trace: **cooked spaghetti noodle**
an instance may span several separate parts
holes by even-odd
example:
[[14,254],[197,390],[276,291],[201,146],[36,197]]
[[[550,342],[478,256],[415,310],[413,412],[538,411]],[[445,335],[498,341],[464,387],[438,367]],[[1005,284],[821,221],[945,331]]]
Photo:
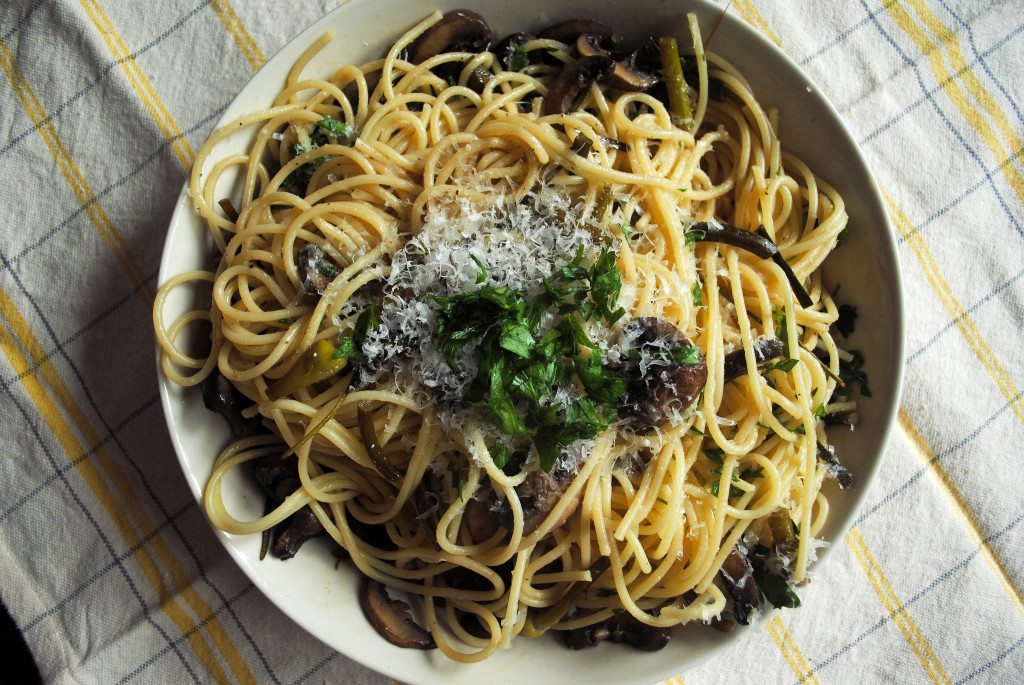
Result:
[[[165,375],[180,385],[196,385],[219,372],[253,404],[245,415],[259,417],[270,431],[238,440],[219,456],[203,496],[212,523],[232,535],[265,532],[306,507],[364,575],[425,600],[421,608],[434,642],[453,660],[479,661],[521,635],[593,625],[626,612],[642,624],[661,627],[714,619],[733,602],[720,574],[729,554],[792,537],[793,549],[776,568],[797,584],[805,579],[829,506],[820,486],[831,468],[819,456],[828,444],[821,419],[835,393],[842,354],[829,332],[839,313],[818,271],[846,225],[843,200],[799,161],[781,150],[774,114],[756,102],[746,81],[722,57],[706,51],[691,16],[692,121],[680,126],[657,96],[591,83],[569,113],[548,112],[544,103],[563,64],[573,60],[572,46],[548,38],[528,41],[519,53],[545,55],[513,72],[492,52],[441,52],[417,64],[407,60],[409,47],[442,17],[436,12],[401,37],[383,58],[321,78],[307,74],[307,64],[331,39],[321,38],[297,62],[273,105],[217,129],[198,154],[188,187],[196,210],[208,224],[219,258],[216,270],[183,273],[162,284],[154,315]],[[546,319],[572,318],[584,333],[579,359],[627,363],[629,322],[665,322],[697,348],[708,372],[700,396],[642,426],[606,409],[594,434],[559,442],[557,461],[544,465],[528,434],[510,435],[488,413],[487,400],[462,402],[477,370],[479,336],[447,357],[437,339],[443,304],[488,285],[521,293],[527,304],[554,288],[557,273],[591,269],[609,253],[622,286],[613,291],[620,318],[547,310]],[[266,517],[239,521],[225,507],[222,482],[231,469],[281,454],[294,480]],[[767,234],[810,297],[802,306],[780,263],[693,231],[717,222]],[[167,323],[162,312],[169,291],[194,283],[212,293],[212,306]],[[176,342],[186,328],[206,319],[212,324],[212,350],[192,357]],[[561,472],[555,501],[538,512],[537,493],[523,497],[532,474]],[[248,152],[213,159],[218,141],[255,135]],[[559,408],[584,395],[577,377],[542,405]],[[766,364],[758,349],[767,339],[786,343],[780,362]],[[499,523],[479,532],[465,519],[479,505]],[[377,317],[357,332],[360,314],[375,307]],[[226,191],[239,212],[217,210]],[[385,543],[366,537],[368,526],[387,533]],[[325,283],[310,289],[311,270]],[[553,610],[576,590],[571,606]]]

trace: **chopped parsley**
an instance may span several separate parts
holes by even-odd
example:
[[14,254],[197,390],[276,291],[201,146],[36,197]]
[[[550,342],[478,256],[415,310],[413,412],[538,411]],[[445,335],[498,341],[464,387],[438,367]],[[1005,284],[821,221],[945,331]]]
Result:
[[800,606],[800,600],[788,579],[782,575],[773,572],[767,562],[772,557],[769,549],[762,545],[756,545],[751,550],[748,558],[751,564],[755,581],[762,599],[765,599],[777,608],[795,608]]
[[321,128],[338,137],[347,138],[351,137],[353,131],[352,127],[345,123],[328,116],[326,116],[316,123]]
[[839,375],[845,386],[836,388],[836,394],[846,398],[852,394],[855,384],[862,396],[871,397],[867,382],[866,372],[862,369],[864,362],[864,356],[858,349],[850,351],[852,358],[848,361],[840,359],[839,370]]
[[362,351],[362,346],[366,338],[368,331],[374,328],[380,323],[376,311],[371,307],[366,307],[359,315],[354,326],[352,335],[342,338],[339,342],[333,355],[335,359],[345,357],[351,360],[366,362],[366,357]]
[[843,304],[838,306],[838,317],[834,324],[839,333],[845,338],[849,337],[854,332],[857,316],[858,316],[856,307],[848,304]]
[[510,63],[510,71],[520,72],[526,68],[529,64],[529,59],[528,54],[523,45],[513,45]]
[[[618,398],[627,390],[627,381],[602,363],[600,351],[585,333],[582,323],[588,319],[601,320],[611,325],[625,314],[623,307],[615,308],[621,284],[615,253],[604,248],[589,269],[583,265],[585,254],[581,246],[574,257],[544,281],[545,290],[531,298],[523,291],[483,283],[477,290],[449,296],[431,296],[438,309],[438,326],[435,344],[453,370],[458,370],[457,355],[469,343],[476,342],[477,373],[463,397],[463,402],[479,409],[485,418],[507,435],[531,435],[542,468],[549,473],[563,448],[575,441],[594,437],[616,418]],[[552,328],[542,330],[543,315],[553,308],[562,317]],[[487,268],[474,257],[481,271],[476,282],[486,281]],[[495,463],[507,459],[496,446]],[[582,392],[568,392],[574,387],[582,387]]]

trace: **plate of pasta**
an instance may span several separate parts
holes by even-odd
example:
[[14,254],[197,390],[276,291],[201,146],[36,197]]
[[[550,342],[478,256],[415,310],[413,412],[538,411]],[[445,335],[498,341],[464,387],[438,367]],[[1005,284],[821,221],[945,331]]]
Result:
[[741,20],[702,0],[614,5],[584,1],[456,4],[353,0],[316,21],[271,59],[235,99],[200,152],[170,223],[154,313],[162,401],[184,475],[227,550],[260,589],[308,632],[351,658],[408,683],[512,682],[558,669],[560,682],[648,682],[678,674],[730,644],[776,609],[795,610],[803,587],[849,526],[881,462],[898,403],[903,355],[903,305],[894,235],[867,165],[837,113],[796,65]]

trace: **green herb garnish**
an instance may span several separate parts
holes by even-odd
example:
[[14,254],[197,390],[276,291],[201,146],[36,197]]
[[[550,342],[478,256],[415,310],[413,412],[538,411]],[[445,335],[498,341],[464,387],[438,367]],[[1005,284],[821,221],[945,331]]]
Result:
[[352,127],[345,123],[328,116],[326,116],[317,122],[318,127],[326,130],[332,134],[339,137],[347,138],[351,136],[353,132]]
[[[582,245],[574,257],[543,282],[546,290],[535,296],[503,286],[481,285],[479,289],[450,296],[432,296],[438,310],[438,330],[435,344],[453,370],[458,370],[457,357],[462,348],[474,341],[478,372],[463,397],[465,403],[476,408],[506,435],[531,435],[543,470],[550,471],[563,448],[578,440],[593,438],[615,418],[619,398],[626,390],[628,382],[603,365],[600,352],[584,331],[583,322],[590,318],[612,324],[625,314],[624,308],[614,308],[622,286],[614,252],[603,248],[590,268],[583,266],[585,255]],[[544,313],[552,309],[562,316],[555,326],[545,331],[540,328]],[[486,265],[474,257],[481,270],[476,282],[486,279]],[[675,357],[688,356],[689,351],[675,353]],[[569,390],[581,386],[584,392]]]

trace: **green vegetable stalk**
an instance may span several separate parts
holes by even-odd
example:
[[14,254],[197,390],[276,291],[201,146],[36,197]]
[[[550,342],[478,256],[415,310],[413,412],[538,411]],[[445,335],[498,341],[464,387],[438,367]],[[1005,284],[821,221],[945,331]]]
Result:
[[668,89],[669,101],[669,112],[674,124],[686,130],[691,130],[694,123],[689,100],[688,87],[684,78],[676,38],[669,36],[664,36],[659,39],[660,54],[664,80]]

